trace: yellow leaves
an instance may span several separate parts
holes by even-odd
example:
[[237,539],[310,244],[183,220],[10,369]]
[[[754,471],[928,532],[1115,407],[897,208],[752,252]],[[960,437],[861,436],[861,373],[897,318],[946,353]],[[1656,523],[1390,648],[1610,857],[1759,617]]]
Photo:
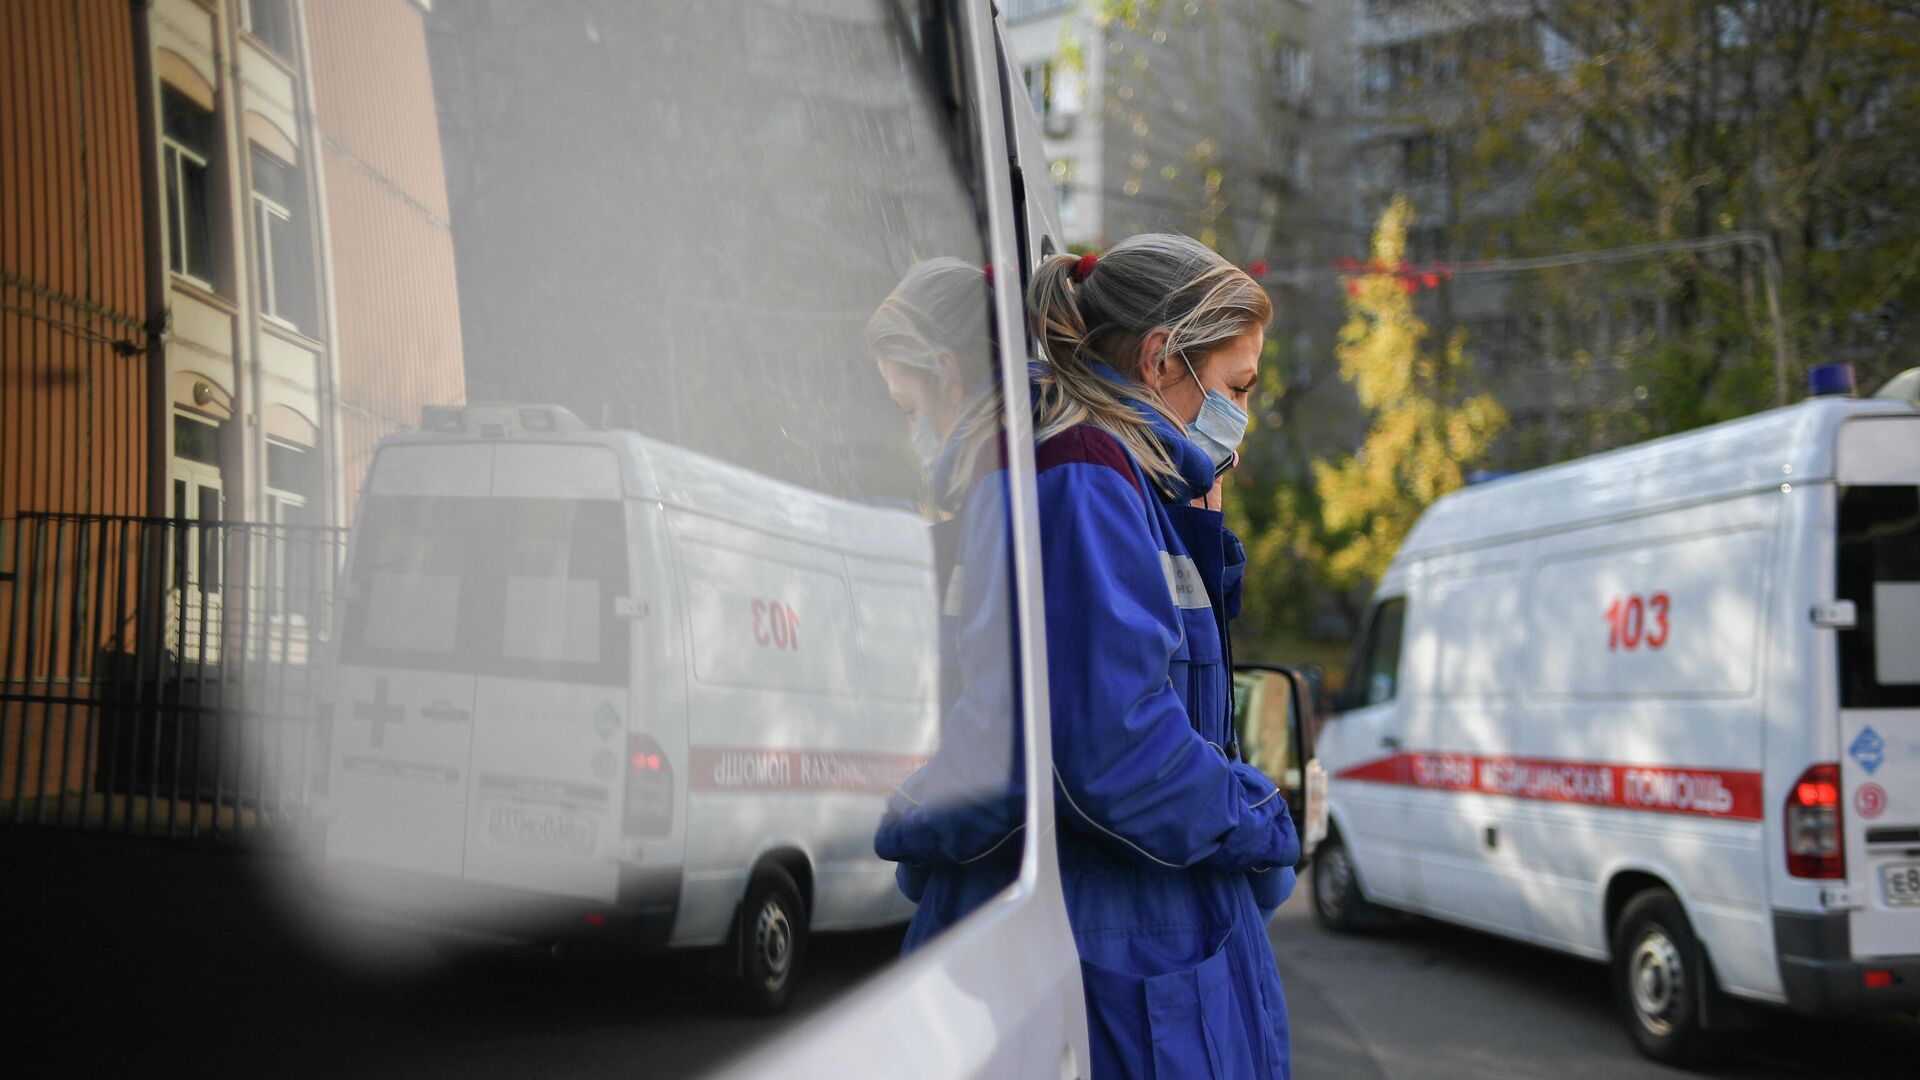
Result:
[[1341,372],[1372,417],[1363,445],[1355,454],[1335,462],[1315,461],[1313,469],[1326,529],[1341,540],[1327,555],[1328,576],[1343,588],[1378,579],[1424,507],[1464,483],[1464,464],[1481,458],[1506,422],[1505,413],[1489,395],[1452,402],[1450,389],[1469,374],[1462,334],[1454,334],[1437,356],[1425,348],[1428,330],[1399,274],[1382,269],[1400,267],[1413,212],[1404,199],[1396,199],[1383,214],[1372,241],[1370,268],[1360,268],[1350,280],[1347,323],[1342,328],[1337,349]]

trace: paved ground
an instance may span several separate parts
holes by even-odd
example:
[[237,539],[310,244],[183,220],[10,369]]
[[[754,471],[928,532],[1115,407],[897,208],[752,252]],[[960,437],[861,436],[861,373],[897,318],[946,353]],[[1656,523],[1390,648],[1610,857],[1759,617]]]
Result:
[[1780,1014],[1765,1029],[1732,1039],[1730,1059],[1697,1075],[1664,1068],[1639,1057],[1613,1015],[1606,972],[1603,966],[1437,923],[1416,920],[1390,931],[1358,936],[1328,934],[1312,920],[1306,881],[1268,928],[1289,1000],[1298,1076],[1373,1080],[1552,1077],[1556,1080],[1703,1075],[1747,1078],[1920,1076],[1920,1023],[1900,1017],[1857,1021],[1815,1021]]
[[278,900],[284,860],[142,840],[0,831],[0,908],[7,922],[0,944],[0,976],[27,1001],[8,1007],[7,1042],[12,1060],[48,1059],[50,1075],[120,1075],[151,1064],[160,1073],[190,1066],[195,1076],[515,1077],[682,1076],[698,1073],[798,1023],[898,952],[899,932],[816,937],[808,975],[788,1013],[774,1020],[739,1015],[725,1005],[697,959],[606,961],[511,957],[449,966],[413,936],[362,926],[342,936],[316,936]]
[[[806,1018],[896,953],[897,933],[817,939],[811,976],[791,1013],[772,1022],[730,1013],[692,962],[513,961],[447,966],[412,937],[365,927],[343,937],[316,937],[275,902],[275,859],[146,841],[0,830],[1,970],[18,1003],[7,1010],[11,1060],[49,1059],[51,1075],[106,1075],[191,1068],[195,1076],[682,1076],[723,1060]],[[1289,997],[1298,1076],[1351,1078],[1544,1077],[1562,1078],[1676,1076],[1637,1057],[1614,1023],[1601,967],[1426,922],[1371,937],[1333,937],[1314,926],[1302,890],[1270,927]],[[1740,1042],[1735,1059],[1708,1074],[1727,1078],[1920,1076],[1920,1025],[1906,1018],[1830,1024],[1785,1018]]]

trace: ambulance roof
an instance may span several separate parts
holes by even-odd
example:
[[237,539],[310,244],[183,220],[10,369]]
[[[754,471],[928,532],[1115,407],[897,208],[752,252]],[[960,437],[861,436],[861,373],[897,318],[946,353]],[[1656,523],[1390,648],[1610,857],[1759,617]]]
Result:
[[1586,521],[1777,487],[1783,483],[1806,483],[1833,479],[1837,428],[1848,418],[1871,415],[1919,415],[1912,406],[1896,401],[1817,398],[1802,403],[1465,488],[1441,498],[1422,516],[1396,555],[1396,562],[1437,551],[1551,530]]
[[[857,554],[925,564],[928,554],[925,519],[905,507],[880,506],[840,499],[633,432],[575,429],[476,439],[463,432],[452,436],[408,431],[382,439],[382,449],[461,446],[487,452],[496,447],[555,445],[605,447],[619,459],[620,487],[627,497],[654,500],[710,517]],[[437,491],[430,476],[423,481]],[[567,486],[556,483],[554,493]]]

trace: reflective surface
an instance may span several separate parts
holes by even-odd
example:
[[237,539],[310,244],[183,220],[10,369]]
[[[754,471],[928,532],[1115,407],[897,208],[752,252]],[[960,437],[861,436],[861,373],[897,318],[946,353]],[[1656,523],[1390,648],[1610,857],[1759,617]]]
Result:
[[[83,87],[22,127],[49,160],[8,197],[8,281],[37,281],[42,308],[8,308],[9,340],[39,351],[9,387],[75,423],[34,427],[20,471],[49,481],[3,492],[7,593],[4,799],[14,819],[124,833],[291,846],[276,896],[319,951],[372,964],[521,948],[598,954],[647,980],[660,953],[689,953],[714,1011],[778,1012],[803,985],[820,934],[862,934],[861,956],[891,952],[915,906],[874,842],[901,786],[927,811],[986,806],[1001,840],[1021,825],[1004,455],[977,114],[952,5],[899,0],[700,4],[238,0],[157,0],[149,6],[36,4],[7,23],[50,87]],[[50,341],[124,384],[62,373]]]

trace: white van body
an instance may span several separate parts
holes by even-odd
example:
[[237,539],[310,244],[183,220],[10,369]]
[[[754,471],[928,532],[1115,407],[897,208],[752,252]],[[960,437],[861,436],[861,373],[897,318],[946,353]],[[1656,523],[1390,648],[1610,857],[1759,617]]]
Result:
[[650,946],[706,946],[726,940],[752,871],[777,861],[799,883],[814,930],[848,930],[904,922],[913,912],[871,844],[888,792],[931,754],[936,731],[933,560],[927,523],[909,510],[853,505],[624,431],[589,431],[563,409],[478,405],[428,412],[433,433],[392,436],[379,446],[351,540],[339,663],[335,673],[325,849],[330,880],[342,892],[434,929],[538,940],[596,937]]
[[[1874,581],[1879,680],[1908,707],[1843,708],[1840,636],[1869,605],[1838,587],[1836,519],[1847,493],[1879,485],[1908,499],[1920,479],[1920,413],[1904,403],[1827,398],[1464,489],[1437,501],[1410,534],[1378,589],[1354,669],[1367,694],[1321,730],[1317,751],[1331,774],[1330,811],[1365,900],[1604,960],[1623,905],[1642,889],[1665,887],[1677,897],[1723,991],[1736,997],[1819,1012],[1920,1005],[1920,886],[1920,814],[1920,708],[1909,707],[1920,676],[1920,581]],[[1845,868],[1837,878],[1790,874],[1784,818],[1801,780],[1821,764],[1836,769]],[[1369,639],[1391,634],[1396,605],[1403,620],[1398,662],[1381,662]]]

